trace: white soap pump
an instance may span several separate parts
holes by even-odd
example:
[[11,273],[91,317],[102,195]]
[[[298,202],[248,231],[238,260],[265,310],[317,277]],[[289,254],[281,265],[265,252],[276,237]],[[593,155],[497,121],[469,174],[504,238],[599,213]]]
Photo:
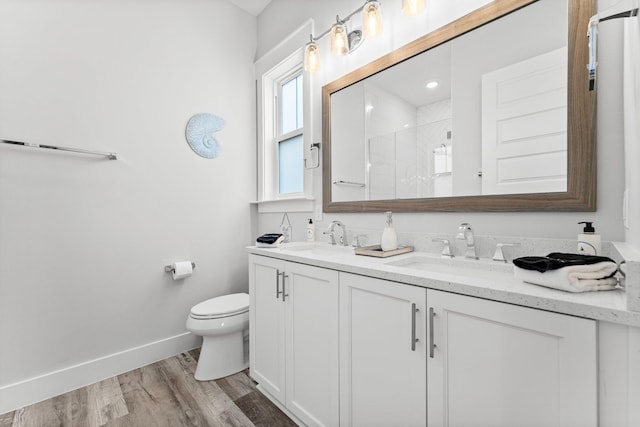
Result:
[[601,251],[601,237],[599,234],[595,234],[595,229],[592,222],[588,222],[580,222],[577,224],[583,224],[585,225],[582,233],[578,234],[577,250],[579,254],[588,255],[600,255]]
[[312,219],[310,218],[309,217],[308,222],[306,227],[307,241],[310,242],[314,242],[315,240],[315,226]]
[[397,235],[395,230],[393,226],[392,215],[391,211],[385,212],[386,216],[386,224],[381,237],[381,247],[382,251],[389,251],[397,249]]

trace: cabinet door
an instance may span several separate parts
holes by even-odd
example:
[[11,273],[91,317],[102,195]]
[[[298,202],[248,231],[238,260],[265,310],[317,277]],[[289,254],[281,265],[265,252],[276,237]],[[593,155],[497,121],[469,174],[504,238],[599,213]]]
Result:
[[340,274],[340,426],[401,426],[406,427],[426,425],[426,393],[425,308],[426,290],[418,287],[344,273]]
[[287,263],[285,284],[286,336],[286,407],[308,426],[337,426],[339,422],[338,330],[338,275],[336,271],[294,263]]
[[284,262],[266,257],[250,255],[249,262],[250,308],[250,362],[251,376],[259,383],[261,387],[279,401],[284,403],[285,395],[285,337],[284,304],[281,299],[281,278],[278,274],[284,272]]
[[437,291],[429,290],[427,294],[428,305],[435,315],[427,315],[427,327],[432,338],[433,356],[428,356],[428,421],[431,426],[489,426],[494,427],[573,426],[588,427],[597,425],[596,342],[596,321]]

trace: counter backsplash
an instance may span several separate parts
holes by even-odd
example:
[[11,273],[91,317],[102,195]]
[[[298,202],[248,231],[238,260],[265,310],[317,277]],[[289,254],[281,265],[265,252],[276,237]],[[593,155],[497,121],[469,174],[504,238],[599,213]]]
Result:
[[[492,258],[498,243],[509,244],[514,244],[513,248],[505,246],[503,250],[505,257],[508,261],[518,257],[535,255],[543,256],[553,252],[561,252],[576,253],[577,241],[570,239],[561,239],[531,238],[507,236],[497,236],[475,235],[475,242],[477,254],[481,258]],[[418,251],[438,254],[442,251],[443,243],[432,239],[445,239],[449,240],[453,254],[457,256],[464,256],[466,244],[464,240],[456,239],[456,234],[434,234],[398,232],[398,243],[404,245],[411,245]],[[365,230],[352,229],[348,230],[350,243],[355,235],[365,235],[364,245],[372,245],[380,243],[380,233],[369,233]],[[612,257],[612,243],[602,241],[602,255]],[[320,232],[318,240],[326,240]]]
[[[477,253],[480,258],[492,258],[498,243],[509,244],[514,244],[513,248],[506,245],[503,249],[504,257],[509,261],[522,256],[530,256],[534,255],[543,256],[553,252],[560,252],[577,253],[577,241],[572,239],[555,239],[502,236],[495,236],[475,235],[475,242]],[[620,281],[626,289],[627,305],[628,310],[640,312],[640,252],[626,243],[602,241],[602,256],[607,256],[618,262],[625,260],[622,269],[627,276]],[[399,244],[414,246],[415,250],[430,253],[442,253],[443,243],[432,239],[447,239],[450,243],[452,253],[457,257],[464,257],[466,242],[455,238],[455,234],[429,234],[421,233],[401,232],[397,234]],[[350,242],[357,235],[365,235],[364,244],[369,245],[378,244],[380,240],[380,234],[370,233],[364,230],[352,229],[348,231]]]

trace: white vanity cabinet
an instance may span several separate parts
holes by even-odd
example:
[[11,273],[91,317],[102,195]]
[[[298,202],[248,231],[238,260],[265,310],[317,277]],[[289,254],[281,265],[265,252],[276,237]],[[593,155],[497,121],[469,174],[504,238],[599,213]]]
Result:
[[597,425],[597,394],[596,321],[434,290],[427,290],[427,328],[429,337],[427,362],[428,382],[428,426],[490,426],[494,427],[537,426],[576,426],[585,427]]
[[343,271],[339,265],[332,269],[254,254],[249,259],[251,376],[259,383],[259,389],[302,425],[313,426],[367,427],[388,426],[595,427],[599,425],[636,425],[636,405],[638,371],[633,363],[640,352],[640,334],[633,334],[636,329],[600,322],[600,342],[596,340],[598,324],[595,320],[476,297],[430,288],[429,284],[443,286],[438,280],[415,286],[385,279],[391,274],[372,277]]
[[338,330],[338,275],[336,271],[252,254],[249,258],[250,326],[250,356],[251,376],[259,383],[259,387],[284,408],[308,426],[337,426],[339,421]]
[[425,327],[426,289],[378,279],[340,272],[340,426],[408,426],[426,426],[426,352]]

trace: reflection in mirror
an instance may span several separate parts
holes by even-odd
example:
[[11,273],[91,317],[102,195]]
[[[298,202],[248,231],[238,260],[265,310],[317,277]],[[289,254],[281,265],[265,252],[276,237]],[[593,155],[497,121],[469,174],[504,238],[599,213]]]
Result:
[[[591,151],[591,117],[578,117],[575,110],[589,104],[588,100],[568,96],[570,65],[569,49],[575,41],[568,38],[570,25],[577,26],[579,3],[588,9],[590,1],[570,0],[539,0],[502,17],[443,43],[436,43],[425,51],[396,64],[367,66],[324,87],[324,141],[330,147],[325,163],[325,182],[325,211],[407,210],[500,210],[507,206],[509,210],[553,208],[555,204],[528,206],[526,200],[547,199],[567,202],[563,208],[574,209],[574,198],[592,197],[595,191],[589,178],[577,187],[572,177],[575,172],[591,173],[589,164],[570,164]],[[580,209],[593,209],[591,200],[586,205],[580,200]],[[588,136],[589,140],[575,141],[577,134]],[[573,120],[573,140],[569,144],[570,125]],[[494,209],[496,199],[504,204]],[[445,208],[436,201],[446,199]],[[473,21],[473,13],[464,18]],[[511,199],[503,195],[518,195]]]
[[[562,0],[541,0],[529,6],[332,94],[331,98],[333,155],[332,160],[333,201],[404,199],[480,195],[556,192],[566,192],[567,160],[567,2]],[[540,31],[540,22],[545,22],[544,31]]]
[[450,67],[451,51],[450,44],[445,44],[388,69],[333,94],[331,98],[333,147],[332,165],[334,188],[333,201],[372,200],[443,196],[451,196],[452,155],[451,132],[451,74]]

